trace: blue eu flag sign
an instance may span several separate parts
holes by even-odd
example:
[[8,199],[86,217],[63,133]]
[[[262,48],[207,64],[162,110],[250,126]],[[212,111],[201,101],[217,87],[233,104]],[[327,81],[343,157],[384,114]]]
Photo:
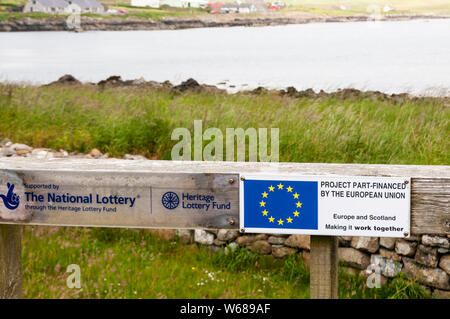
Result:
[[292,229],[318,230],[318,181],[291,181],[269,180],[244,180],[243,184],[244,218],[243,227],[248,228]]

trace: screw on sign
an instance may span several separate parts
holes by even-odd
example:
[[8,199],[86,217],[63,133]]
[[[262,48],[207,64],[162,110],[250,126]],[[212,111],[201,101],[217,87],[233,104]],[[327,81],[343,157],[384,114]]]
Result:
[[[275,165],[268,163],[233,163],[206,162],[199,167],[198,162],[156,161],[138,161],[131,163],[126,160],[73,160],[61,159],[56,166],[54,161],[37,161],[31,158],[0,158],[0,253],[0,298],[22,298],[22,224],[53,225],[61,222],[61,218],[55,218],[55,212],[46,213],[42,211],[25,210],[26,202],[25,185],[30,185],[31,180],[36,186],[53,183],[67,187],[74,193],[84,194],[87,188],[94,194],[108,195],[114,194],[146,192],[150,189],[150,200],[141,200],[139,204],[122,209],[120,218],[114,215],[112,221],[98,220],[97,216],[91,217],[87,214],[74,214],[58,208],[57,212],[68,217],[63,221],[71,226],[125,227],[142,228],[154,227],[182,229],[189,228],[239,229],[243,233],[272,233],[278,231],[288,235],[292,230],[282,226],[291,225],[287,218],[292,218],[292,225],[297,217],[294,213],[298,206],[307,215],[307,199],[319,197],[319,192],[312,194],[301,191],[293,184],[301,182],[359,179],[375,179],[374,172],[382,179],[400,179],[387,185],[409,184],[414,195],[405,199],[405,227],[396,238],[416,234],[447,234],[450,227],[450,220],[447,213],[448,203],[439,199],[445,197],[450,181],[449,166],[376,165],[342,164],[312,164],[294,163]],[[311,233],[310,254],[310,298],[338,298],[338,241],[331,228],[322,234]],[[284,182],[272,192],[256,189],[253,197],[249,198],[250,208],[256,211],[258,219],[267,224],[266,210],[277,215],[279,220],[284,212],[281,208],[287,206],[285,221],[267,231],[263,228],[244,227],[245,218],[237,219],[240,212],[245,212],[239,206],[244,206],[244,189],[241,185],[229,186],[238,182],[260,181],[262,186],[273,181]],[[230,211],[218,210],[217,214],[203,214],[202,218],[192,218],[190,212],[181,209],[177,212],[183,191],[211,189],[215,197],[224,194],[222,202],[232,203],[234,209]],[[158,198],[163,205],[153,206],[158,213],[146,219],[152,208],[152,186],[158,190]],[[378,203],[370,206],[371,210],[376,208],[386,212],[385,206],[391,210],[393,197],[382,207],[385,199],[378,197],[372,199]],[[375,268],[369,284],[375,287],[378,283],[379,269]],[[336,208],[332,202],[324,212],[333,215]],[[69,285],[77,288],[77,277],[69,277]],[[304,230],[299,227],[298,235],[315,231],[310,229]],[[328,203],[335,200],[327,195],[320,198]],[[177,192],[160,190],[172,189],[176,180]],[[175,214],[160,214],[162,210],[170,210]],[[340,204],[343,200],[337,191],[336,199]],[[348,206],[354,208],[355,198]],[[319,214],[319,206],[314,211],[315,215]],[[5,203],[11,208],[18,207],[12,211],[6,207]],[[194,201],[201,195],[192,195]],[[265,174],[253,174],[256,170]],[[9,220],[3,216],[14,216]],[[400,216],[397,208],[395,216]],[[231,176],[229,172],[238,172]],[[30,217],[35,212],[35,218]]]
[[179,204],[179,198],[177,194],[173,192],[166,192],[162,197],[162,203],[164,207],[171,210],[176,208]]

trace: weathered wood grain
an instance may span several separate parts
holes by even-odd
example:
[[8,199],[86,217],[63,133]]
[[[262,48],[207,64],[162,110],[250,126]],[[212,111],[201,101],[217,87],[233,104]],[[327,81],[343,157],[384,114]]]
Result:
[[338,242],[337,237],[325,236],[311,236],[310,270],[310,299],[338,299]]
[[[104,196],[115,195],[137,197],[133,205],[108,205],[92,203],[85,204],[53,203],[54,211],[48,208],[49,202],[42,203],[27,200],[25,204],[43,208],[41,209],[25,210],[22,203],[18,210],[11,213],[0,205],[0,223],[19,223],[31,225],[87,226],[112,227],[143,228],[202,228],[206,229],[233,228],[239,228],[239,194],[238,175],[228,174],[176,173],[143,172],[80,171],[44,170],[34,171],[26,171],[18,170],[13,172],[21,179],[23,185],[55,185],[59,187],[59,191],[44,189],[32,189],[16,184],[16,190],[22,199],[26,199],[25,192],[32,192],[37,196],[41,195],[45,198],[49,192],[83,196],[89,194]],[[184,194],[194,195],[198,194],[214,197],[209,202],[196,200],[190,202],[211,205],[207,208],[196,208],[182,209]],[[162,205],[162,196],[168,192],[176,193],[179,199],[179,204],[172,209],[168,209]],[[116,211],[81,211],[64,210],[67,206],[83,208],[103,208],[116,207]],[[230,205],[229,209],[215,209],[212,203],[226,203]],[[0,183],[13,175],[9,170],[9,175],[3,177],[0,171]]]
[[21,248],[22,230],[22,226],[16,225],[0,225],[0,299],[13,299],[22,298],[22,252]]
[[38,160],[24,157],[8,158],[2,157],[0,161],[0,169],[23,170],[54,170],[77,171],[113,171],[178,172],[201,173],[226,173],[230,174],[241,173],[259,173],[274,174],[278,173],[289,174],[322,175],[379,176],[408,176],[418,178],[450,178],[450,166],[422,165],[391,165],[369,164],[334,164],[312,163],[292,163],[238,162],[172,161],[102,159],[60,159]]
[[[411,197],[411,230],[413,234],[450,234],[450,178],[412,178]],[[446,171],[450,170],[450,168],[446,166]],[[443,170],[443,175],[445,175],[445,170]]]
[[[431,233],[450,234],[450,166],[424,166],[390,165],[266,163],[212,162],[142,161],[115,160],[57,159],[42,161],[24,158],[0,158],[0,172],[4,179],[12,178],[17,184],[44,183],[55,183],[71,189],[102,189],[107,192],[113,189],[115,193],[131,188],[143,194],[148,189],[155,189],[157,196],[168,190],[200,190],[213,194],[237,207],[239,203],[238,178],[250,173],[289,175],[387,176],[394,177],[411,177],[411,227],[413,234]],[[167,212],[158,208],[139,206],[134,209],[129,209],[128,215],[109,219],[106,225],[102,216],[88,217],[78,214],[47,215],[39,214],[26,221],[2,220],[1,223],[18,223],[120,227],[219,228],[238,228],[238,209],[212,214],[203,214],[199,212],[187,215]],[[311,236],[311,298],[338,298],[338,270],[337,237]],[[21,226],[13,225],[0,225],[0,298],[20,298],[22,293],[21,276]]]
[[[224,176],[223,181],[227,180],[230,175],[242,175],[253,173],[289,175],[372,176],[412,177],[411,208],[412,234],[450,234],[450,166],[394,165],[360,164],[281,163],[218,162],[194,162],[138,160],[140,161],[109,159],[96,160],[86,159],[63,159],[37,160],[26,158],[0,158],[0,169],[15,172],[25,180],[36,180],[45,179],[50,181],[63,173],[74,184],[81,183],[87,187],[95,186],[95,181],[101,180],[105,186],[112,185],[137,185],[146,179],[141,176],[148,176],[160,172],[164,176],[170,173],[195,174],[216,174]],[[237,219],[232,221],[230,215],[218,221],[214,219],[191,222],[187,218],[179,227],[224,227],[228,224],[231,228],[238,227]],[[231,202],[238,203],[238,183],[234,183],[234,191],[229,194]],[[134,177],[125,182],[119,178],[122,173]],[[118,178],[103,179],[98,177],[110,173]],[[174,223],[165,225],[159,224],[154,227],[175,227]],[[189,185],[175,178],[172,185],[182,184]],[[214,192],[221,193],[223,188],[216,187]],[[89,175],[97,176],[97,178],[85,178]],[[235,223],[230,226],[230,221]],[[210,184],[206,187],[211,189]]]

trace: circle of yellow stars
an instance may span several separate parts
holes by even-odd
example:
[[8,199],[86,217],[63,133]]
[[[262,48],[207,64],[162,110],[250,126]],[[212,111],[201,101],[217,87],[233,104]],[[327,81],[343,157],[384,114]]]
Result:
[[[262,194],[262,200],[258,203],[260,204],[260,208],[264,208],[265,209],[261,212],[263,216],[267,217],[270,223],[275,223],[275,222],[280,226],[284,225],[285,220],[287,224],[291,223],[294,219],[289,216],[289,217],[284,220],[282,219],[275,220],[275,218],[271,215],[269,213],[265,207],[266,203],[264,200],[266,198],[267,200],[270,193],[275,191],[275,186],[271,185],[268,187],[268,192],[266,191],[265,190]],[[294,198],[298,200],[296,204],[296,210],[292,213],[294,218],[299,217],[300,213],[298,210],[302,207],[302,203],[300,201],[299,196],[300,196],[297,192],[293,193],[293,188],[290,186],[284,188],[285,186],[280,182],[277,186],[276,184],[277,190],[285,190],[289,193],[291,193]]]

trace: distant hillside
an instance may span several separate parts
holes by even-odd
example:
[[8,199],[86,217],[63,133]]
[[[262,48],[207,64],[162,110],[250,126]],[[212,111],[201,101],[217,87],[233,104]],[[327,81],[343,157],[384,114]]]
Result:
[[[414,0],[282,0],[286,4],[297,9],[317,13],[333,13],[338,14],[339,12],[347,14],[366,13],[377,13],[378,9],[382,15],[386,9],[391,13],[410,14],[450,14],[450,0],[424,0],[420,1]],[[131,0],[100,0],[101,3],[110,6],[131,5]],[[0,11],[4,11],[5,6],[9,4],[16,5],[23,5],[29,1],[25,0],[5,0],[0,2]],[[220,2],[235,2],[235,0],[220,0]],[[264,0],[268,3],[278,1],[272,0]],[[210,1],[215,3],[215,0]]]

